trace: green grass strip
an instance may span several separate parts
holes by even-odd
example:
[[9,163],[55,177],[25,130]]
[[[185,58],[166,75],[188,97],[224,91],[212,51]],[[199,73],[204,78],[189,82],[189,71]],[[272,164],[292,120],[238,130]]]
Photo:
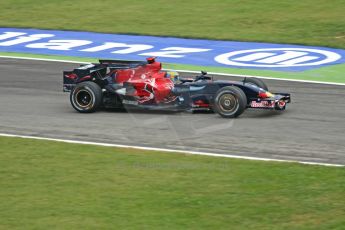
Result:
[[341,229],[345,224],[345,186],[344,182],[345,172],[344,168],[303,165],[292,163],[284,163],[264,162],[145,151],[130,149],[103,147],[16,138],[0,137],[0,229]]
[[0,27],[16,27],[69,30],[89,31],[111,33],[138,34],[181,37],[245,41],[255,41],[275,43],[300,44],[345,48],[345,40],[344,19],[345,4],[343,0],[291,0],[287,1],[265,0],[226,0],[191,0],[187,1],[179,0],[172,1],[162,0],[134,0],[125,2],[120,0],[104,0],[100,1],[88,0],[6,0],[1,0],[0,7]]

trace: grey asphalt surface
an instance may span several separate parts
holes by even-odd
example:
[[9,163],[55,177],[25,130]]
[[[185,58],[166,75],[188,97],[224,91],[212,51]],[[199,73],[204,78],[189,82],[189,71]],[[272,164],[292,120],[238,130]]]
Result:
[[[79,64],[62,63],[28,60],[0,59],[0,133],[41,136],[48,137],[142,146],[168,148],[267,158],[339,164],[345,164],[345,87],[341,86],[266,80],[272,92],[290,92],[292,96],[292,102],[285,112],[248,110],[237,119],[224,119],[215,114],[207,114],[143,112],[130,113],[110,111],[102,111],[91,114],[80,114],[71,107],[69,100],[69,93],[62,93],[62,71],[72,69]],[[224,79],[228,77],[219,77]]]

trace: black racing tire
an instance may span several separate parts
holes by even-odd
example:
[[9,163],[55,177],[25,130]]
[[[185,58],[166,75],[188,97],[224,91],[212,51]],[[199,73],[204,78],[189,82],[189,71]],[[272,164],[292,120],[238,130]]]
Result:
[[93,82],[87,81],[88,82],[83,82],[76,85],[70,94],[70,101],[73,108],[79,112],[84,113],[89,113],[94,112],[100,107],[102,100],[102,91],[100,87],[100,86]]
[[259,87],[260,88],[264,89],[264,90],[268,91],[268,87],[261,79],[250,77],[249,77],[245,79],[244,82],[253,84]]
[[221,116],[225,118],[233,118],[237,117],[243,113],[247,106],[247,98],[243,90],[238,87],[234,86],[228,86],[222,88],[218,90],[215,96],[214,105],[214,110]]

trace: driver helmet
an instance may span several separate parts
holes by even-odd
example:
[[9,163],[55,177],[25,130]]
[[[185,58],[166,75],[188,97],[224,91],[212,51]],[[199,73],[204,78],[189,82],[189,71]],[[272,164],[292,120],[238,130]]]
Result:
[[180,79],[179,76],[178,72],[174,71],[170,71],[166,72],[166,73],[165,77],[168,78],[175,83],[179,82]]

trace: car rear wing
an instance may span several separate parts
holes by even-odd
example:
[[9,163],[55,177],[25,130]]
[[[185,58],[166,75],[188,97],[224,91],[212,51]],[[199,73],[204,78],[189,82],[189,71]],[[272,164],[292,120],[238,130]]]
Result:
[[83,65],[71,71],[63,71],[63,91],[65,92],[69,92],[74,88],[76,84],[84,81],[88,81],[93,80],[93,81],[102,80],[106,75],[107,69],[108,68],[104,66],[99,64],[89,64],[87,65]]
[[130,64],[139,65],[144,65],[148,63],[145,61],[137,61],[121,60],[111,60],[101,59],[103,60],[99,60],[100,65],[101,64],[110,65],[132,65]]
[[136,61],[118,60],[99,60],[99,62],[100,64],[110,68],[113,69],[126,69],[135,68],[140,66],[144,66],[149,63],[143,61]]

